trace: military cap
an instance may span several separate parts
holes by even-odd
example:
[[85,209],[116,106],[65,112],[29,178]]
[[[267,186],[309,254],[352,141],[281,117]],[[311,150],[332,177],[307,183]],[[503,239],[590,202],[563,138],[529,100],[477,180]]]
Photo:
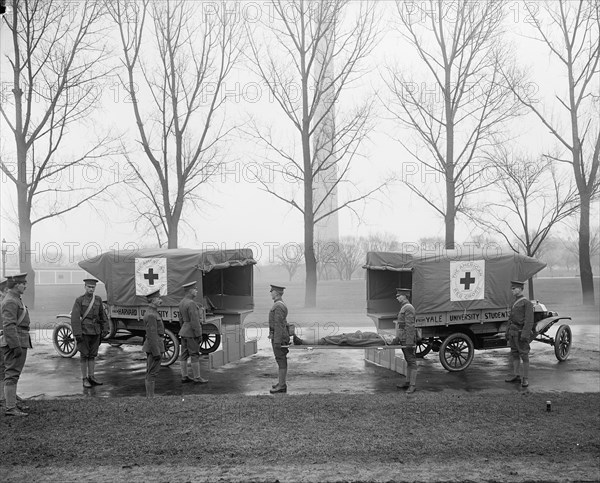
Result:
[[409,296],[411,295],[412,290],[408,288],[396,288],[396,296],[400,295],[404,295]]
[[89,278],[91,279],[83,279],[83,282],[87,285],[96,286],[96,285],[98,282],[98,280]]
[[9,276],[7,278],[7,286],[8,288],[12,288],[21,283],[27,283],[26,279],[27,275],[26,273],[22,273],[20,274]]
[[196,281],[192,281],[192,282],[187,283],[182,286],[183,288],[187,290],[195,287],[197,283]]
[[525,284],[525,282],[521,281],[511,281],[510,284],[511,284],[511,288],[519,288],[523,289]]
[[283,294],[284,291],[286,287],[275,285],[270,284],[270,292],[273,291],[275,291],[281,294]]
[[8,276],[7,279],[8,282],[12,282],[16,284],[18,283],[22,283],[26,282],[27,273],[20,273],[22,274],[11,275],[13,276]]
[[5,280],[0,281],[0,291],[3,291],[7,286],[8,279],[7,281],[7,279],[3,279]]
[[160,289],[156,290],[147,294],[146,297],[147,301],[150,302],[151,302],[153,298],[160,297]]

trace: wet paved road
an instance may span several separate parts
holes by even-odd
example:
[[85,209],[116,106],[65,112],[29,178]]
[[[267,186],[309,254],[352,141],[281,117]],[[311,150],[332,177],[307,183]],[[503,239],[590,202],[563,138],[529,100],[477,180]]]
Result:
[[[541,392],[600,392],[600,327],[596,325],[572,325],[573,343],[569,359],[559,364],[550,345],[532,342],[530,385],[527,389],[503,382],[508,370],[508,349],[476,351],[473,362],[467,370],[457,373],[449,373],[441,366],[437,354],[432,352],[420,362],[418,391],[480,391],[505,393],[518,391]],[[53,348],[50,329],[34,331],[34,348],[29,354],[26,366],[19,384],[19,394],[25,397],[51,398],[60,397],[119,397],[144,395],[145,356],[139,346],[112,347],[102,343],[96,369],[97,377],[106,384],[90,389],[83,389],[81,382],[78,354],[73,359],[61,358]],[[396,392],[396,383],[404,381],[402,375],[364,361],[363,350],[312,350],[298,349],[290,352],[289,361],[288,394],[329,393],[375,393]],[[247,338],[257,338],[259,351],[253,356],[212,371],[206,370],[207,358],[202,361],[203,376],[211,379],[207,385],[180,384],[178,363],[162,368],[156,386],[156,395],[217,394],[268,394],[269,387],[276,381],[277,369],[264,329],[248,330]],[[345,332],[373,329],[353,327],[341,330]],[[548,335],[554,335],[554,328]]]

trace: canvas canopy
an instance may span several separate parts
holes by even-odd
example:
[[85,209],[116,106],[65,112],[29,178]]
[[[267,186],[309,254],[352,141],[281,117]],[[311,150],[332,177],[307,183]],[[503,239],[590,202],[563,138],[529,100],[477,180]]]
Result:
[[544,268],[546,264],[536,259],[519,254],[485,253],[473,253],[463,254],[449,250],[442,253],[419,257],[404,253],[384,252],[368,252],[365,267],[367,271],[367,286],[368,312],[381,312],[397,310],[395,299],[395,288],[400,287],[412,289],[412,302],[418,314],[464,310],[499,308],[505,308],[511,305],[513,300],[510,288],[510,280],[527,280]]
[[[144,295],[158,289],[163,297],[163,305],[172,306],[177,305],[184,295],[183,284],[196,281],[201,296],[206,294],[208,288],[203,285],[210,285],[209,292],[221,295],[228,293],[237,296],[252,296],[252,265],[256,264],[251,249],[205,251],[180,248],[182,249],[147,249],[114,251],[106,252],[96,257],[79,262],[80,267],[105,283],[108,303],[115,305],[145,305]],[[226,271],[229,275],[225,278],[220,271]]]

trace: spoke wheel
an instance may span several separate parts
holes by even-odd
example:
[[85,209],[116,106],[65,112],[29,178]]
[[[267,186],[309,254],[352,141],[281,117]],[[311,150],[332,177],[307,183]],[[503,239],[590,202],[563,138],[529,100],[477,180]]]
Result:
[[453,372],[461,371],[467,368],[472,362],[474,355],[474,345],[470,337],[463,333],[454,333],[444,339],[441,346],[439,355],[440,361],[446,370]]
[[177,359],[179,355],[180,346],[178,338],[173,332],[168,329],[165,329],[164,337],[164,341],[165,351],[162,355],[161,362],[161,366],[165,367],[170,365],[174,363]]
[[417,358],[423,358],[428,354],[430,353],[433,348],[433,340],[431,339],[423,339],[416,345],[415,350],[415,354]]
[[558,329],[556,335],[554,343],[554,349],[556,358],[560,361],[565,361],[569,356],[572,343],[572,333],[570,327],[567,325],[561,325]]
[[61,357],[70,358],[74,356],[77,352],[77,346],[70,323],[65,322],[61,322],[53,328],[53,344],[55,349]]
[[221,341],[221,336],[218,332],[218,328],[212,324],[203,325],[203,330],[202,339],[200,343],[200,352],[203,354],[208,354],[213,352],[217,350],[220,345]]

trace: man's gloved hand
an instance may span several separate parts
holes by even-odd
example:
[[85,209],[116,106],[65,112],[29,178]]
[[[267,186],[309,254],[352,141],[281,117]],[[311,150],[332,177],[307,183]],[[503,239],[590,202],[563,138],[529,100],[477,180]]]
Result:
[[77,335],[76,334],[75,339],[78,344],[82,343],[83,339],[82,335]]
[[18,358],[22,355],[23,352],[21,347],[20,346],[12,349],[15,357]]
[[509,338],[509,331],[507,330],[504,335],[505,335],[505,338],[508,342]]

